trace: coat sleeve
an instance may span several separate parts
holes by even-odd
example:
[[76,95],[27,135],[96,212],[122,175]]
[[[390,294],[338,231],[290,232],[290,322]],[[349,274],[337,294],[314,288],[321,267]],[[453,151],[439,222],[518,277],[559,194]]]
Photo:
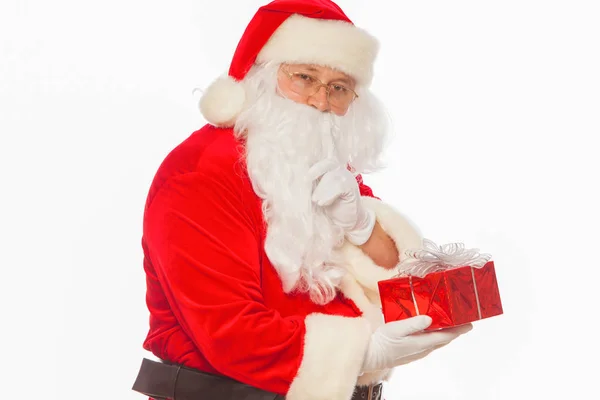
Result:
[[351,318],[321,314],[312,314],[306,317],[282,317],[277,311],[265,306],[261,291],[258,229],[240,194],[243,185],[235,174],[220,175],[195,172],[171,178],[158,192],[146,212],[144,234],[157,274],[173,312],[185,333],[189,336],[198,350],[221,374],[261,389],[287,395],[288,400],[347,400],[351,398],[369,338],[369,325],[365,318]]

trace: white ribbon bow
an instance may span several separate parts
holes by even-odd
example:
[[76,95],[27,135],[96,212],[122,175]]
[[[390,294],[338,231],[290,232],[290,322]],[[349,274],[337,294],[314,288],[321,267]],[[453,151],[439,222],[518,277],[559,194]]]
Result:
[[434,272],[452,269],[463,266],[468,266],[481,268],[491,259],[491,255],[486,253],[480,254],[478,249],[466,249],[463,243],[450,243],[439,246],[429,239],[423,239],[423,248],[419,249],[407,249],[404,254],[408,257],[399,264],[400,276],[412,276],[423,277],[428,274]]

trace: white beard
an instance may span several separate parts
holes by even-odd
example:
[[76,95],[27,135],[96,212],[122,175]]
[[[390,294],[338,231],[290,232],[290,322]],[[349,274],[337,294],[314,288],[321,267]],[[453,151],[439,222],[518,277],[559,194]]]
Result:
[[278,95],[276,91],[277,64],[264,67],[254,67],[244,82],[254,102],[237,118],[235,129],[237,135],[246,137],[246,157],[247,169],[255,192],[263,201],[263,213],[267,226],[265,249],[267,255],[279,275],[286,293],[296,290],[309,293],[311,300],[318,304],[325,304],[333,299],[344,272],[334,250],[344,242],[344,232],[330,222],[322,208],[312,204],[311,196],[316,183],[308,179],[308,170],[315,163],[327,158],[337,159],[341,166],[351,165],[358,174],[377,168],[385,134],[385,120],[378,114],[371,111],[378,106],[367,93],[364,97],[373,101],[363,103],[362,116],[358,111],[359,100],[355,101],[346,116],[341,117],[331,113],[324,113],[307,105],[299,104]]

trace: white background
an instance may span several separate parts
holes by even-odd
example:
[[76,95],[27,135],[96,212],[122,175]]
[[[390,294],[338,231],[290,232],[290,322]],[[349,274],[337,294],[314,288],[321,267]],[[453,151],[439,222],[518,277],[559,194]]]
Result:
[[[386,391],[388,399],[469,399],[598,398],[598,375],[599,243],[600,31],[600,4],[596,1],[439,1],[339,0],[350,18],[379,38],[382,46],[372,90],[383,99],[394,121],[395,137],[388,150],[389,169],[366,179],[378,195],[408,215],[435,242],[460,241],[494,255],[505,315],[476,323],[473,332],[420,362],[399,368]],[[148,327],[141,245],[142,213],[147,190],[157,166],[173,147],[204,124],[192,92],[225,72],[242,31],[262,1],[65,1],[2,0],[0,7],[0,265],[2,394],[4,398],[85,399],[143,399],[129,390],[144,352],[141,347]]]

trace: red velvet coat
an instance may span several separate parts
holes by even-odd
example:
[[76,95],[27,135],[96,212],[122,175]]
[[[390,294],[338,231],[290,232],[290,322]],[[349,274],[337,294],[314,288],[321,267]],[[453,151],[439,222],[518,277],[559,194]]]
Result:
[[[241,159],[242,145],[234,137],[231,129],[220,129],[208,125],[194,133],[168,155],[158,170],[151,186],[145,208],[143,234],[144,267],[147,278],[147,303],[150,313],[150,329],[143,346],[157,357],[214,374],[221,374],[264,390],[288,395],[288,399],[348,399],[361,369],[360,365],[372,328],[355,302],[341,295],[325,306],[313,304],[305,294],[284,294],[278,275],[263,251],[265,227],[261,211],[261,202],[254,192]],[[359,180],[361,194],[372,197],[372,191]],[[316,384],[323,391],[319,394],[312,393]]]

